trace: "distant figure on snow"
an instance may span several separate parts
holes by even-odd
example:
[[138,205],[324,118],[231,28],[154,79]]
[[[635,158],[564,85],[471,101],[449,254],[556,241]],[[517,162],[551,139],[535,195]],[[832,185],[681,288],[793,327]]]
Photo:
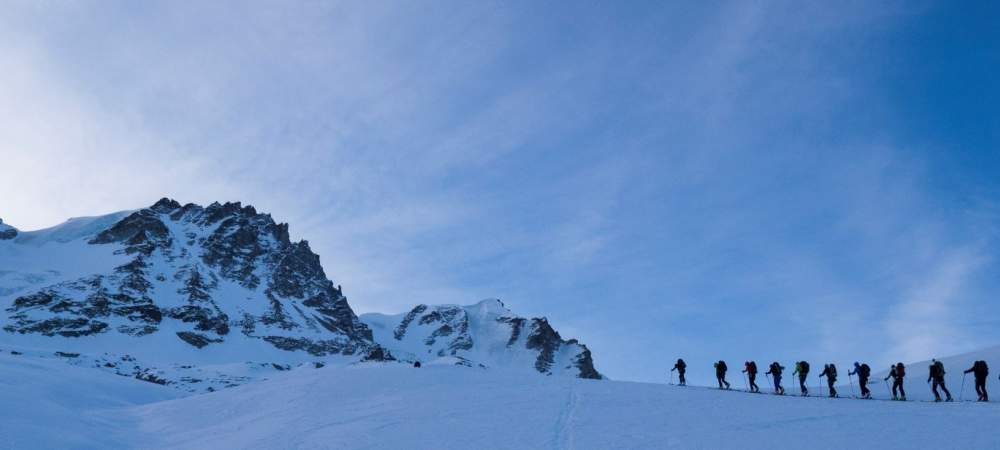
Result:
[[883,380],[888,382],[889,378],[893,378],[892,390],[893,400],[899,400],[906,401],[906,396],[904,388],[905,367],[901,361],[895,365],[891,366],[889,375]]
[[933,358],[932,363],[929,367],[929,373],[928,382],[932,384],[932,391],[935,397],[936,402],[941,402],[941,397],[938,391],[939,386],[946,394],[946,401],[950,402],[953,401],[952,397],[945,385],[945,371],[943,363]]
[[679,385],[686,386],[686,381],[685,377],[686,369],[686,364],[683,359],[679,358],[674,366],[671,370],[671,372],[677,370],[679,377]]
[[794,377],[797,373],[800,384],[800,390],[802,396],[808,396],[808,390],[806,384],[807,376],[810,370],[810,366],[808,362],[804,361],[800,361],[795,363],[795,369],[793,373]]
[[758,370],[755,361],[746,361],[745,364],[745,368],[742,372],[746,373],[748,377],[749,382],[749,386],[750,392],[759,392],[759,388],[755,382],[756,377]]
[[419,361],[415,361],[413,365],[414,368],[420,368],[421,366],[421,362]]
[[833,363],[824,365],[824,370],[819,376],[820,378],[827,377],[827,382],[829,390],[829,397],[834,398],[838,397],[835,387],[837,376],[837,371],[835,366]]
[[870,375],[870,367],[866,364],[859,364],[858,362],[854,362],[854,370],[848,373],[851,375],[857,375],[861,393],[861,398],[866,399],[871,399],[871,392],[867,386]]
[[775,393],[779,395],[784,395],[785,391],[781,384],[782,373],[785,368],[775,361],[769,366],[769,370],[766,374],[772,375],[774,384]]
[[714,364],[716,374],[720,389],[730,389],[730,383],[725,380],[727,370],[728,370],[726,363],[722,360],[721,360]]
[[966,374],[971,372],[974,375],[976,391],[979,397],[977,401],[984,402],[988,402],[988,394],[986,390],[986,383],[988,375],[988,367],[985,361],[980,360],[975,362],[972,367],[964,372]]

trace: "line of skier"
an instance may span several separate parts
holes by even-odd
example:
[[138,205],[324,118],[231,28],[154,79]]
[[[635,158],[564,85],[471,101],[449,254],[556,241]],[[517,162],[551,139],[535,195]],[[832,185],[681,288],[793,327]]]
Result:
[[[937,402],[943,401],[952,402],[953,398],[945,383],[945,369],[942,362],[934,359],[929,367],[928,382]],[[906,366],[900,362],[891,366],[888,375],[883,379],[889,391],[889,379],[893,380],[891,387],[892,399],[906,401],[904,382],[906,375]],[[981,360],[975,362],[964,374],[972,373],[979,402],[988,402],[986,383],[989,372],[987,363]],[[854,369],[848,372],[848,376],[857,376],[862,399],[871,399],[871,391],[868,387],[871,375],[871,370],[867,363],[854,362]],[[764,373],[773,381],[775,395],[785,395],[785,390],[781,383],[785,367],[776,361],[768,365],[768,371]],[[797,361],[792,376],[798,376],[800,396],[808,396],[809,392],[806,383],[811,367],[807,361]],[[818,377],[826,379],[830,397],[835,398],[839,396],[836,387],[838,375],[836,366],[831,363],[826,365]],[[745,361],[743,372],[746,376],[749,392],[759,393],[760,389],[756,382],[758,369],[755,361]],[[731,389],[731,385],[726,379],[728,368],[724,360],[713,363],[719,388],[726,390]],[[671,372],[678,372],[680,386],[686,386],[686,364],[683,359],[678,359]],[[942,399],[939,390],[947,396]]]

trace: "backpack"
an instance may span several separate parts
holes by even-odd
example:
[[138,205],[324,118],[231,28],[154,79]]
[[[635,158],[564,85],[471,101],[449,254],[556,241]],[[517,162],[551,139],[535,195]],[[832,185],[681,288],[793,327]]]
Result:
[[717,364],[717,369],[721,371],[727,371],[728,369],[726,363],[723,361],[719,361],[718,366]]
[[988,369],[987,365],[985,361],[980,360],[975,362],[973,368],[974,375],[980,377],[984,377],[988,376]]
[[870,376],[870,367],[866,364],[861,364],[859,371],[859,375],[866,378]]
[[934,364],[937,374],[938,377],[942,377],[946,374],[943,363],[940,361],[936,361]]
[[755,363],[756,362],[751,361],[747,366],[747,370],[749,374],[756,374],[757,372],[757,367]]
[[829,367],[829,374],[835,377],[836,377],[837,373],[837,369],[836,368],[832,363]]
[[801,361],[801,364],[800,373],[806,374],[809,372],[810,368],[809,363],[805,361]]
[[903,378],[905,375],[905,367],[902,363],[898,363],[896,367],[896,374],[898,378]]

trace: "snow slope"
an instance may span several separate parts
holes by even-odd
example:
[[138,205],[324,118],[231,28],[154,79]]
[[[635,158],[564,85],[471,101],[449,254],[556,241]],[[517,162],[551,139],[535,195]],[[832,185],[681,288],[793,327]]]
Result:
[[447,365],[429,365],[419,369],[396,363],[373,363],[316,369],[300,368],[278,374],[267,380],[213,393],[170,400],[172,390],[80,369],[66,370],[0,355],[0,378],[8,386],[0,391],[2,438],[0,448],[137,448],[214,449],[224,448],[339,449],[476,449],[742,448],[746,449],[796,447],[815,449],[871,448],[994,448],[997,436],[987,431],[1000,419],[1000,405],[969,403],[938,404],[785,397],[690,387],[539,376],[523,372],[472,369]]
[[[971,373],[964,377],[965,388],[963,393],[963,372],[971,367],[976,360],[985,360],[990,365],[989,386],[998,381],[1000,374],[1000,346],[996,346],[958,355],[939,358],[945,366],[946,376],[945,375],[946,386],[957,401],[961,395],[965,400],[976,400],[976,396],[973,377]],[[908,399],[923,400],[933,400],[934,397],[930,386],[927,382],[931,361],[923,361],[906,364],[907,374],[904,387],[906,391]],[[874,375],[873,379],[878,385],[871,388],[876,394],[888,392],[883,379],[887,376],[888,372],[887,368]],[[992,399],[995,393],[990,391]],[[1000,391],[995,394],[1000,396]]]
[[143,381],[114,376],[88,368],[73,367],[59,361],[15,355],[5,348],[0,351],[0,449],[109,448],[126,448],[136,444],[129,441],[139,423],[135,416],[121,413],[122,409],[133,405],[169,400],[181,396],[179,391]]

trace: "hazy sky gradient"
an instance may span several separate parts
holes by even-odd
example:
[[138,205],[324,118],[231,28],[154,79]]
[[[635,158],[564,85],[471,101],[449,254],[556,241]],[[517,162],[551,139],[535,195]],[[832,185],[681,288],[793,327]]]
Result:
[[598,368],[617,379],[661,380],[678,355],[698,369],[721,357],[735,367],[744,359],[890,363],[964,351],[1000,342],[998,227],[1000,223],[1000,32],[996,2],[687,2],[206,2],[24,2],[7,3],[0,14],[0,218],[22,229],[43,228],[74,217],[148,206],[165,195],[183,202],[244,201],[291,224],[292,237],[310,240],[332,280],[343,285],[355,311],[401,312],[418,303],[467,303],[498,296],[520,314],[548,316],[565,337],[577,337],[594,351]]

